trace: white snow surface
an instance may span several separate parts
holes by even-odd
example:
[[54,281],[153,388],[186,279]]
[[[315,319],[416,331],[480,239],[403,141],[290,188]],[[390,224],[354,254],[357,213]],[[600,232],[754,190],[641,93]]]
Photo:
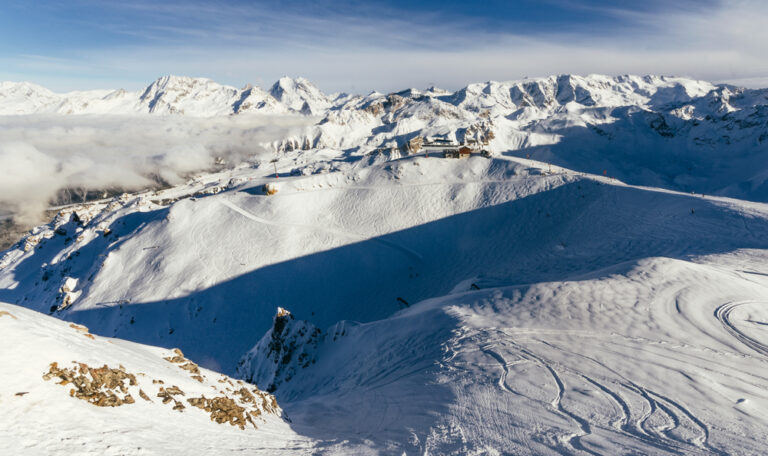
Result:
[[[204,369],[200,370],[202,382],[193,379],[190,373],[164,358],[177,356],[171,350],[141,345],[121,340],[89,335],[87,330],[18,306],[0,303],[0,327],[6,347],[0,352],[0,384],[3,388],[0,392],[0,448],[3,454],[119,454],[123,455],[218,454],[247,451],[251,454],[277,454],[285,448],[304,449],[311,447],[311,442],[293,432],[286,421],[276,414],[263,412],[255,422],[256,428],[249,426],[242,430],[227,423],[217,423],[211,420],[206,412],[187,403],[188,398],[204,396],[210,398],[224,395],[235,397],[234,392],[243,387],[254,388],[247,384]],[[81,363],[93,368],[122,368],[135,376],[136,385],[126,385],[135,402],[114,407],[98,407],[69,395],[74,384],[60,385],[58,376],[46,381],[42,378],[53,362],[64,368],[78,368]],[[164,404],[157,395],[161,387],[167,388],[177,386],[186,395],[174,397],[186,407],[182,410],[173,410],[174,403]],[[143,391],[149,400],[141,399],[139,390]]]
[[301,78],[295,80],[286,77],[277,82],[270,93],[251,86],[240,89],[219,84],[209,79],[170,75],[159,78],[142,91],[108,90],[81,91],[58,94],[35,84],[28,83],[0,82],[0,115],[42,114],[182,114],[201,117],[245,113],[283,114],[295,111],[300,112],[305,102],[317,109],[326,107],[330,101],[310,82]]
[[[100,342],[113,337],[161,347],[177,347],[201,366],[251,381],[273,392],[291,422],[274,424],[287,431],[240,433],[234,441],[208,430],[201,435],[232,450],[271,449],[330,454],[763,454],[768,432],[768,208],[764,179],[768,115],[765,92],[668,77],[563,76],[514,82],[475,84],[452,94],[434,89],[383,95],[327,97],[322,104],[269,95],[288,109],[324,117],[302,135],[274,143],[275,161],[256,161],[192,179],[183,186],[65,207],[50,224],[37,227],[0,257],[0,300],[88,326]],[[449,159],[407,151],[405,144],[416,136],[489,139],[490,158]],[[68,443],[51,434],[35,434],[49,452],[65,451]],[[7,309],[52,325],[50,319],[9,305]],[[161,453],[165,447],[149,438],[144,449]],[[3,440],[23,454],[22,439]],[[16,333],[11,346],[23,346],[24,330]],[[97,434],[101,442],[116,442],[123,437]],[[280,80],[280,90],[305,84]],[[319,100],[314,90],[295,90]]]

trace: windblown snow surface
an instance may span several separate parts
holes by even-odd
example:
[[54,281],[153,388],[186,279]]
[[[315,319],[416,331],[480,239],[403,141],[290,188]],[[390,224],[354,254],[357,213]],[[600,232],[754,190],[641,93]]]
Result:
[[[71,453],[166,454],[262,452],[266,454],[764,454],[768,439],[768,161],[768,117],[766,93],[678,78],[644,77],[565,76],[516,82],[476,84],[454,93],[433,89],[384,95],[322,97],[306,81],[280,80],[267,101],[292,115],[318,115],[323,119],[298,136],[271,143],[275,162],[259,159],[164,190],[130,194],[62,209],[51,223],[36,228],[0,257],[0,329],[5,336],[0,373],[0,447],[10,454]],[[42,379],[52,361],[118,365],[191,388],[208,388],[165,359],[175,346],[201,367],[206,383],[228,374],[274,394],[281,409],[247,430],[212,422],[201,409],[177,411],[166,405],[141,402],[103,410],[68,394],[68,388]],[[458,160],[408,150],[407,143],[420,136],[486,140],[492,155]],[[87,326],[94,340],[42,313]],[[33,102],[51,107],[50,94]]]

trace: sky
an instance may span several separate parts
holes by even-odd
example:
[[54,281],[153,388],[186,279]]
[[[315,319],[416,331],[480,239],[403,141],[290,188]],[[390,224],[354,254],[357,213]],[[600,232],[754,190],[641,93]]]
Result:
[[0,80],[35,82],[55,91],[123,88],[136,91],[164,74],[204,77],[240,88],[248,83],[266,87],[282,76],[305,76],[326,92],[364,93],[433,86],[454,90],[472,82],[564,74],[657,74],[687,76],[717,82],[731,82],[751,87],[768,85],[768,60],[764,43],[768,43],[768,2],[761,0],[641,0],[499,0],[351,1],[139,0],[4,0],[0,12]]

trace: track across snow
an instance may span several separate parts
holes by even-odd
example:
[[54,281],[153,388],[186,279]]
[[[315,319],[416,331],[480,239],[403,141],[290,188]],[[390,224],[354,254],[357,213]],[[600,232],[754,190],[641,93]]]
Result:
[[[742,301],[740,302],[730,302],[722,305],[715,309],[714,315],[721,323],[726,331],[745,345],[764,356],[768,356],[768,344],[760,341],[746,334],[738,328],[732,317],[733,313],[742,306],[755,306],[763,307],[764,311],[768,310],[768,302],[750,301]],[[766,326],[763,331],[768,339],[768,322],[758,322],[757,324]]]
[[[222,198],[221,204],[254,221],[267,225],[287,227],[296,227],[315,231],[319,231],[346,238],[352,239],[356,241],[363,241],[369,239],[365,236],[360,235],[322,226],[292,223],[272,221],[257,216],[239,207],[230,201]],[[404,246],[382,239],[377,239],[377,242],[397,250],[420,261],[423,257],[418,253]]]

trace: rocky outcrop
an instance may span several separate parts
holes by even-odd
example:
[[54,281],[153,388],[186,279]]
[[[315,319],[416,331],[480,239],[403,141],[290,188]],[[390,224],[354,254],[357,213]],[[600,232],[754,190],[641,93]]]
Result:
[[[186,409],[185,402],[208,413],[212,421],[222,424],[226,423],[244,430],[247,424],[257,429],[256,419],[263,414],[280,415],[282,412],[273,396],[241,381],[233,382],[224,376],[218,380],[219,387],[213,387],[213,397],[200,396],[187,398],[187,393],[176,385],[166,385],[165,381],[156,378],[142,386],[139,379],[146,375],[130,373],[124,366],[112,367],[105,364],[101,367],[93,367],[81,362],[73,362],[73,367],[61,367],[54,361],[42,378],[47,381],[56,379],[58,384],[64,386],[71,385],[68,395],[99,407],[119,407],[136,403],[135,395],[147,402],[154,402],[145,391],[155,391],[154,396],[163,404],[171,406],[173,410],[182,412]],[[197,365],[184,357],[180,350],[174,349],[174,355],[164,358],[170,362],[177,365],[200,383],[205,381]]]
[[76,367],[68,368],[59,367],[57,362],[52,362],[49,367],[49,371],[43,375],[43,380],[59,379],[58,384],[64,386],[70,384],[74,387],[70,389],[70,396],[83,400],[100,407],[114,407],[126,404],[132,404],[136,401],[129,392],[127,387],[137,385],[135,374],[127,372],[122,367],[112,368],[106,365],[99,368],[93,368],[84,363],[77,363]]
[[282,383],[287,381],[314,363],[318,345],[322,339],[322,331],[308,322],[294,319],[293,315],[288,311],[279,307],[273,319],[273,326],[262,338],[240,361],[237,368],[237,375],[250,383],[254,383],[270,392],[274,392]]

